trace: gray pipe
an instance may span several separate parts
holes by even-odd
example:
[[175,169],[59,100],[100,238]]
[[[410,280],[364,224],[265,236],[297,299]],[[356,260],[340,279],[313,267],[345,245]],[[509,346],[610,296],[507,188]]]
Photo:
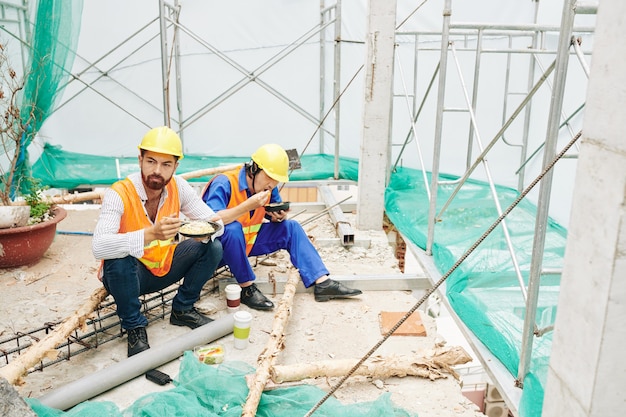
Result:
[[171,361],[179,357],[187,350],[191,350],[196,346],[212,342],[233,332],[234,319],[233,314],[229,314],[203,326],[195,329],[162,345],[154,347],[105,368],[99,371],[63,386],[39,398],[43,405],[62,410],[66,410],[82,402],[90,399],[100,394],[163,364]]

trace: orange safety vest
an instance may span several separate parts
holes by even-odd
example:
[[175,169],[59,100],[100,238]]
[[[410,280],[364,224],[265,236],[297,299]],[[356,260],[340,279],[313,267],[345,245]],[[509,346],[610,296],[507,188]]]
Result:
[[[247,212],[241,215],[237,220],[242,225],[246,247],[247,256],[251,251],[265,216],[265,207],[259,207],[254,212],[252,216]],[[233,170],[221,173],[228,177],[231,187],[231,194],[227,209],[233,208],[246,201],[248,197],[245,189],[240,191],[239,182],[239,176],[241,169],[241,165]],[[215,177],[207,183],[201,195],[205,195],[204,194]],[[270,195],[268,202],[272,196]]]
[[[151,221],[146,214],[140,198],[132,182],[127,178],[113,184],[111,188],[119,194],[124,204],[124,211],[120,223],[119,233],[124,233],[131,232],[143,229],[152,225]],[[173,256],[176,245],[171,238],[167,240],[155,240],[145,245],[143,257],[138,259],[156,276],[161,277],[167,274],[171,268]],[[178,190],[175,179],[173,177],[165,188],[167,191],[167,196],[162,207],[158,210],[156,221],[167,216],[179,216],[180,204]]]

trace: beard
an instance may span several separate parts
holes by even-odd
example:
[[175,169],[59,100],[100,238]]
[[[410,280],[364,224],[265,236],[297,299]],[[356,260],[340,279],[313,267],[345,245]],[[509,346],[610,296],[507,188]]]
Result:
[[159,175],[153,174],[146,176],[142,174],[142,178],[144,183],[149,189],[154,190],[161,190],[170,182],[171,178],[166,179]]

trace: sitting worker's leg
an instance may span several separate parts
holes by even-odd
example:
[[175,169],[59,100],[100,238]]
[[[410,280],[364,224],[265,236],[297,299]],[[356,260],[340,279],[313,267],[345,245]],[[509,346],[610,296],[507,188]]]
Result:
[[308,288],[315,284],[314,293],[316,301],[327,301],[331,299],[352,297],[363,293],[361,290],[350,288],[336,281],[329,278],[329,272],[325,266],[319,254],[313,245],[300,224],[293,220],[286,220],[279,223],[267,223],[262,226],[252,252],[270,253],[279,249],[286,249],[289,253],[292,264],[298,269],[304,285]]
[[242,288],[241,298],[241,302],[251,308],[259,310],[269,310],[273,309],[274,305],[257,287],[254,282],[256,277],[250,265],[246,251],[246,246],[242,227],[239,222],[233,222],[226,225],[224,229],[224,233],[220,238],[224,251],[222,264],[227,265],[239,284]]
[[145,327],[147,326],[148,321],[141,313],[141,303],[139,299],[140,294],[140,281],[139,274],[144,272],[149,274],[143,265],[139,265],[139,260],[130,256],[124,258],[105,260],[103,266],[103,283],[108,292],[112,295],[116,303],[117,313],[120,319],[122,329],[127,330],[128,357],[132,356],[150,348]]
[[220,241],[211,241],[204,243],[192,239],[188,239],[178,244],[174,253],[170,271],[164,276],[156,280],[151,280],[142,284],[142,292],[156,292],[184,278],[172,302],[172,311],[170,317],[170,323],[174,325],[196,328],[212,321],[213,320],[198,312],[193,306],[199,298],[201,290],[208,280],[212,278],[216,267],[222,256],[222,249]]

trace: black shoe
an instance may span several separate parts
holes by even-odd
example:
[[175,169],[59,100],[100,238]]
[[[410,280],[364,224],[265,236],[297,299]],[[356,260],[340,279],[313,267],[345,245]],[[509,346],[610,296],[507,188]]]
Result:
[[254,283],[250,286],[242,288],[241,296],[240,298],[242,303],[253,309],[262,310],[271,310],[274,308],[274,304],[264,295],[261,292]]
[[323,283],[326,284],[322,287],[319,285],[315,285],[314,289],[314,293],[315,301],[322,302],[327,301],[333,299],[350,297],[362,294],[361,290],[349,288],[338,282],[331,279],[329,279],[330,283],[329,284]]
[[170,317],[170,324],[180,326],[186,326],[192,329],[194,329],[213,321],[211,318],[207,317],[200,313],[194,308],[190,310],[184,311],[178,311],[172,310]]
[[150,348],[148,342],[148,338],[145,327],[138,327],[138,328],[127,330],[128,337],[127,341],[128,347],[128,357],[132,356],[146,350]]

